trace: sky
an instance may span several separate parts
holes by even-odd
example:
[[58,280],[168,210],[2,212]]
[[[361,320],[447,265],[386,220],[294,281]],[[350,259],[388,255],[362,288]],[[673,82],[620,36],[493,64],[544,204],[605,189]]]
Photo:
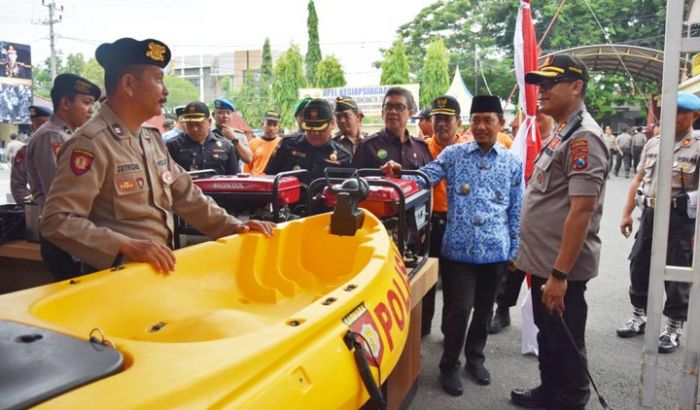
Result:
[[[94,50],[100,43],[113,41],[122,37],[132,37],[138,39],[153,38],[163,41],[170,46],[173,56],[207,54],[249,49],[261,49],[266,36],[270,38],[273,50],[285,51],[293,42],[305,53],[307,42],[307,0],[166,0],[55,0],[58,7],[63,6],[62,22],[55,24],[57,49],[64,55],[81,51],[86,57],[94,55]],[[395,39],[398,27],[412,20],[419,11],[437,0],[314,0],[319,21],[319,35],[323,57],[330,54],[337,56],[344,68],[348,85],[353,86],[378,84],[380,71],[372,67],[372,62],[381,60],[380,48],[389,48]],[[32,47],[33,64],[44,61],[50,54],[49,27],[40,23],[48,18],[48,8],[43,6],[41,0],[0,0],[0,41],[28,44]]]

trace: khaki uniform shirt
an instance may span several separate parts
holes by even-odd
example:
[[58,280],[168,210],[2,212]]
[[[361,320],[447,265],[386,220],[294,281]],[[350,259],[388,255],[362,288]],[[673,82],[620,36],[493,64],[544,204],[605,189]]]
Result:
[[174,230],[173,212],[178,214],[198,230],[213,238],[233,234],[241,222],[229,215],[196,187],[187,173],[171,159],[158,130],[145,124],[133,135],[106,103],[98,115],[76,131],[73,138],[64,144],[59,153],[56,175],[48,194],[42,217],[41,230],[43,236],[75,257],[96,268],[103,269],[112,265],[122,244],[129,239],[149,239],[171,247]]
[[632,145],[635,147],[642,147],[646,144],[647,140],[647,138],[645,134],[640,132],[641,133],[637,133],[632,136]]
[[569,275],[569,280],[587,280],[597,276],[601,244],[598,234],[601,216],[609,154],[599,126],[583,107],[584,112],[582,124],[568,140],[562,142],[558,136],[550,138],[538,158],[524,198],[521,221],[521,234],[519,254],[516,264],[520,269],[545,279],[549,277],[558,253],[562,239],[565,219],[570,209],[569,196],[598,196],[598,205],[589,225],[584,245]]
[[11,168],[10,187],[13,198],[17,204],[23,204],[27,199],[31,199],[31,193],[28,187],[26,164],[26,144],[17,153]]
[[[692,136],[692,134],[689,130],[680,140],[675,143],[673,160],[672,183],[672,195],[676,195],[684,190],[688,191],[693,191],[698,189],[698,171],[697,167],[700,154],[700,142]],[[644,195],[655,199],[658,185],[658,170],[656,166],[659,154],[660,144],[660,137],[656,136],[649,140],[643,149],[637,171],[644,171],[645,173],[641,188]]]
[[39,209],[43,209],[49,189],[54,178],[56,170],[56,158],[61,147],[71,136],[72,132],[62,119],[54,114],[49,119],[49,120],[36,131],[28,145],[26,163],[28,180],[34,201],[39,205]]

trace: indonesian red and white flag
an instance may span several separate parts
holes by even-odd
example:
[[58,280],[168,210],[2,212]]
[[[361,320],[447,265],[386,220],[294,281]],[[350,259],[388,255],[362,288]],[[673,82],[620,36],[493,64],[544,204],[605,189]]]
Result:
[[[534,26],[532,20],[530,0],[521,0],[514,37],[514,45],[515,71],[519,89],[519,105],[522,109],[523,118],[510,150],[520,157],[523,163],[524,170],[523,174],[526,184],[534,170],[534,162],[541,148],[541,139],[536,125],[537,103],[537,89],[535,85],[526,84],[524,79],[526,73],[537,69],[538,53]],[[532,311],[532,302],[528,291],[522,306],[523,321],[522,326],[522,354],[533,353],[538,355],[537,338],[537,328],[534,322]],[[530,286],[530,279],[528,274],[528,289]]]

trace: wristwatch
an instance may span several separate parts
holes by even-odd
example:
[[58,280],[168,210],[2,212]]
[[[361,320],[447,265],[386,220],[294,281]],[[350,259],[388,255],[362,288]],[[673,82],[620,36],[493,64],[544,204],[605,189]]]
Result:
[[559,280],[567,280],[568,276],[569,275],[555,268],[553,268],[551,272],[551,276]]
[[234,138],[231,139],[231,143],[235,146],[236,145],[240,142],[238,138],[235,135]]

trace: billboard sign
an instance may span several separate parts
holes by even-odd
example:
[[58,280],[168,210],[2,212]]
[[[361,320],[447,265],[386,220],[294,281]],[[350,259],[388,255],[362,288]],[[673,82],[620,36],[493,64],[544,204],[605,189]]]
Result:
[[4,41],[0,41],[0,122],[15,124],[26,124],[30,123],[28,108],[32,103],[32,80],[31,47],[27,45]]
[[381,116],[381,112],[384,95],[389,88],[398,86],[408,89],[412,94],[417,105],[419,98],[419,84],[404,84],[402,85],[381,85],[348,87],[342,87],[322,89],[318,88],[309,88],[299,89],[299,99],[308,96],[315,98],[322,98],[327,100],[333,105],[335,102],[336,97],[343,96],[353,98],[357,103],[361,111],[367,116]]

